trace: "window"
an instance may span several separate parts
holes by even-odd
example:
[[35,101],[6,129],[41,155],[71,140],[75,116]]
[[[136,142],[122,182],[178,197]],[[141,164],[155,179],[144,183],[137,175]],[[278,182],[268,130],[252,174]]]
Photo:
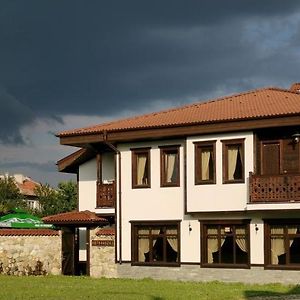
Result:
[[201,254],[202,260],[201,264],[204,266],[221,267],[231,266],[244,268],[250,266],[249,259],[249,220],[244,220],[242,221],[229,221],[223,222],[209,221],[201,222]]
[[175,186],[179,186],[180,184],[179,167],[179,146],[173,146],[169,147],[160,147],[161,149],[161,186],[164,187]]
[[200,142],[195,143],[195,184],[212,184],[216,183],[215,168],[215,141],[212,141],[208,142]]
[[226,140],[222,141],[223,145],[223,183],[244,183],[244,138],[239,140],[229,140],[231,141]]
[[300,221],[292,222],[283,224],[283,220],[279,221],[268,221],[265,225],[266,228],[265,233],[265,261],[266,265],[270,267],[285,268],[289,267],[300,268]]
[[180,226],[180,222],[173,222],[168,221],[164,222],[146,222],[142,223],[138,222],[132,222],[132,264],[149,265],[179,265],[180,250],[179,246]]
[[150,181],[150,148],[144,148],[142,149],[132,149],[132,188],[148,188],[151,186]]

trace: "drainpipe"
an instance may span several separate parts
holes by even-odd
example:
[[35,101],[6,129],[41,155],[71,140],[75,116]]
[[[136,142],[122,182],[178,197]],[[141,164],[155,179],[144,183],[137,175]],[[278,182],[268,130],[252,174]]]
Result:
[[[121,245],[122,233],[122,226],[121,219],[122,221],[121,214],[122,214],[121,209],[121,155],[119,150],[112,144],[107,141],[107,131],[104,131],[103,134],[103,138],[104,144],[105,144],[117,154],[118,158],[118,174],[119,176],[118,181],[118,185],[119,205],[119,219],[115,218],[116,224],[116,230],[119,226],[119,238],[117,235],[117,229],[116,232],[116,241],[118,237],[119,243],[119,264],[122,264],[122,249]],[[116,200],[115,207],[115,212],[116,214],[118,207],[117,202]]]

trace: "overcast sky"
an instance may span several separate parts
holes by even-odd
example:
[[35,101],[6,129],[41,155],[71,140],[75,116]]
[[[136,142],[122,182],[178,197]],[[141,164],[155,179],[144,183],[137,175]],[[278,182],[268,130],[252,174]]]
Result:
[[42,0],[0,0],[0,173],[21,173],[31,176],[34,180],[54,185],[70,176],[57,173],[55,162],[76,149],[59,145],[59,140],[52,134],[62,130],[100,123],[107,120],[139,114],[266,86],[276,86],[287,88],[294,82],[300,82],[300,1],[264,0],[206,0],[199,1],[193,0],[110,1]]

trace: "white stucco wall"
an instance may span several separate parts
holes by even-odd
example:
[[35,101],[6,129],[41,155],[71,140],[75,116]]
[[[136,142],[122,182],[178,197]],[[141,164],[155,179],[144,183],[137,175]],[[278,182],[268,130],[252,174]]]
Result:
[[[245,210],[247,205],[248,193],[249,172],[253,170],[253,136],[252,132],[244,132],[240,133],[237,133],[201,136],[197,137],[191,137],[187,139],[187,211],[191,212],[236,211]],[[223,184],[222,181],[222,140],[231,140],[234,139],[245,139],[244,143],[245,163],[245,183]],[[216,142],[216,184],[198,185],[194,184],[195,180],[194,163],[195,163],[194,142],[208,141],[215,140]]]
[[[96,157],[84,163],[79,166],[79,211],[88,210],[98,213],[113,214],[115,209],[111,208],[103,208],[105,209],[96,208],[96,188],[97,172]],[[114,153],[106,153],[102,155],[102,173],[103,181],[106,180],[110,181],[115,178]]]
[[[121,153],[121,162],[122,202],[122,260],[131,261],[131,226],[130,221],[139,220],[181,220],[181,253],[187,253],[190,244],[191,236],[196,235],[196,229],[189,236],[188,225],[190,220],[184,220],[184,191],[183,186],[184,182],[183,173],[183,146],[186,141],[180,140],[172,140],[172,141],[126,144],[118,146]],[[180,187],[160,187],[160,151],[159,146],[167,146],[170,145],[180,145]],[[151,188],[132,189],[131,178],[132,178],[131,153],[130,148],[138,148],[151,147],[150,153],[151,159]],[[188,255],[190,259],[197,259],[196,255],[197,249],[191,249],[195,254]]]

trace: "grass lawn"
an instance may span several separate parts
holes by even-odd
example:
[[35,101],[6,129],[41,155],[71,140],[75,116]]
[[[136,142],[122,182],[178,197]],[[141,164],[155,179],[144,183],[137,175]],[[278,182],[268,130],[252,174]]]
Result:
[[200,283],[190,282],[156,281],[149,279],[140,280],[120,279],[95,279],[87,277],[66,277],[60,276],[38,277],[24,277],[0,276],[0,299],[10,300],[17,299],[51,299],[55,300],[64,299],[70,299],[74,300],[79,299],[149,299],[153,300],[172,299],[241,299],[250,299],[256,296],[264,297],[273,296],[278,296],[282,297],[291,294],[298,294],[300,299],[300,286],[284,286],[279,284],[265,285],[246,285],[238,283],[227,284],[218,282]]

